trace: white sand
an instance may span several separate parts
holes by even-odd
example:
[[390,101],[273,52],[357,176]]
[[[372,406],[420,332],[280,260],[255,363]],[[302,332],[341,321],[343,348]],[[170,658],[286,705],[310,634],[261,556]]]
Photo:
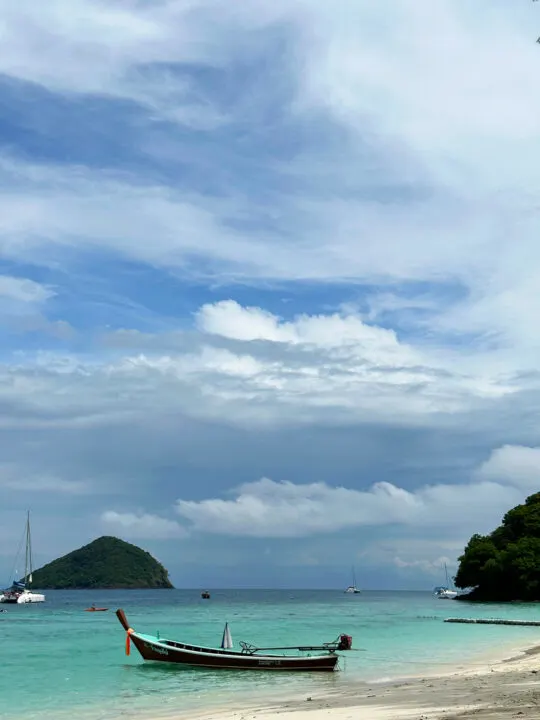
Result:
[[276,697],[274,703],[246,708],[229,706],[202,713],[181,713],[182,720],[278,720],[473,720],[507,720],[511,718],[522,720],[540,720],[540,646],[536,646],[503,659],[486,658],[472,667],[463,668],[444,675],[426,676],[382,684],[352,682],[331,693],[306,695],[287,700]]

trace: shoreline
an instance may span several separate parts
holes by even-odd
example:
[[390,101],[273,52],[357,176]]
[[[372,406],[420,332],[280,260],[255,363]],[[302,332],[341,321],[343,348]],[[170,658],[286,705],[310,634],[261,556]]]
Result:
[[480,657],[442,672],[440,668],[406,677],[367,681],[354,679],[345,682],[331,691],[314,692],[313,688],[305,692],[297,691],[289,697],[277,699],[278,691],[264,696],[245,698],[246,702],[232,703],[191,712],[152,715],[153,720],[224,720],[353,720],[361,716],[367,720],[410,720],[505,720],[516,717],[522,720],[538,720],[540,713],[540,636],[538,644],[525,646],[510,645],[496,653],[485,653]]

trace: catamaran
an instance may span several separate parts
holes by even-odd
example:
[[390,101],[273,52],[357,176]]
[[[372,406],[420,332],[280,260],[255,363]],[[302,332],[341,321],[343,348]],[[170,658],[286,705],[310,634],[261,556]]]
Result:
[[32,549],[30,525],[30,514],[28,511],[25,532],[25,572],[22,580],[14,580],[11,587],[0,594],[0,603],[21,604],[45,602],[45,595],[34,592],[30,589],[32,582],[33,564],[32,557]]

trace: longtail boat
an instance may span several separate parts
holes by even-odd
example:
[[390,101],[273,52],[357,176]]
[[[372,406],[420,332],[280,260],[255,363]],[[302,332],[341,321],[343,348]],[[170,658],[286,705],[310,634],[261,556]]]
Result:
[[[240,651],[231,650],[232,641],[226,625],[221,648],[204,647],[165,639],[160,637],[139,633],[129,626],[125,613],[122,609],[117,609],[116,614],[126,633],[126,655],[130,655],[130,646],[132,641],[144,660],[174,663],[186,666],[216,669],[309,671],[334,671],[338,662],[337,651],[343,651],[352,649],[352,636],[341,634],[336,641],[317,646],[304,646],[260,648],[245,642],[240,642]],[[296,651],[298,654],[273,654],[275,651]]]

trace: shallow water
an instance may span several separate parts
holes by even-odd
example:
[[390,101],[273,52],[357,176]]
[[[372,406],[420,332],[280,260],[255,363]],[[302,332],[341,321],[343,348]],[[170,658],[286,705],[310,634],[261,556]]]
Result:
[[[540,628],[448,624],[441,621],[447,616],[494,617],[540,619],[539,604],[481,605],[435,600],[430,593],[396,592],[366,592],[361,595],[347,595],[339,591],[213,591],[211,600],[201,600],[199,591],[162,590],[158,591],[48,591],[45,605],[7,607],[8,612],[0,614],[0,634],[3,659],[0,677],[0,717],[45,720],[74,714],[94,720],[109,720],[126,715],[155,715],[218,704],[245,703],[251,693],[282,699],[297,693],[329,690],[355,679],[377,680],[414,674],[425,669],[442,671],[461,662],[466,663],[497,647],[540,643]],[[317,644],[335,639],[342,631],[352,635],[354,651],[344,655],[344,672],[332,674],[297,675],[191,670],[165,664],[144,664],[133,646],[130,658],[124,655],[125,635],[114,614],[116,607],[124,607],[131,625],[140,631],[189,642],[219,646],[225,621],[229,622],[235,647],[241,639],[259,645]],[[111,609],[105,613],[84,613],[84,608],[94,603]]]

